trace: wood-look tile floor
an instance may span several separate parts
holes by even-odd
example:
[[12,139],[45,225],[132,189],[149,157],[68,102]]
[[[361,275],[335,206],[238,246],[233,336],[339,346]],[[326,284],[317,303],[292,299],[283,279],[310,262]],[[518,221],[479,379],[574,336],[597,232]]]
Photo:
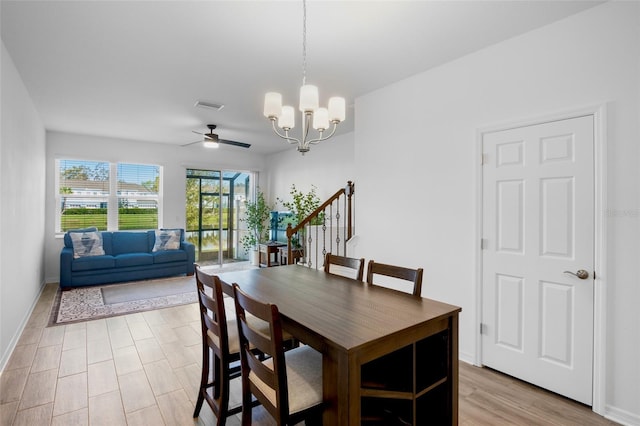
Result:
[[[56,290],[56,284],[48,284],[44,290],[12,355],[0,377],[0,425],[93,425],[169,425],[215,425],[215,417],[205,402],[199,418],[192,419],[201,367],[200,325],[197,305],[193,304],[68,325],[46,327]],[[590,408],[499,373],[460,363],[460,425],[604,425],[615,424],[593,413]],[[254,425],[270,425],[275,422],[259,407],[254,410]],[[235,381],[230,405],[240,402],[239,384]],[[240,425],[240,415],[228,418],[227,425]]]

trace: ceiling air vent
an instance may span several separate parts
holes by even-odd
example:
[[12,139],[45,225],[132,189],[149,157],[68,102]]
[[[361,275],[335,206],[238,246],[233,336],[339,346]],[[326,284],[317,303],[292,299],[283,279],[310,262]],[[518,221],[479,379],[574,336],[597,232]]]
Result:
[[217,104],[215,103],[198,100],[194,105],[195,107],[199,107],[204,108],[213,109],[218,111],[225,107],[224,106],[223,104]]

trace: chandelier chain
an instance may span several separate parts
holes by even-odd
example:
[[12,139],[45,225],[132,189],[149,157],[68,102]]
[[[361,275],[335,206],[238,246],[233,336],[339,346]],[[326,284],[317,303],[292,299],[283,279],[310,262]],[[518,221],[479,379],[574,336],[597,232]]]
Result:
[[303,0],[303,37],[302,41],[303,53],[302,57],[303,57],[302,67],[303,75],[303,79],[302,84],[305,85],[306,83],[306,69],[307,65],[306,60],[306,8],[306,0]]

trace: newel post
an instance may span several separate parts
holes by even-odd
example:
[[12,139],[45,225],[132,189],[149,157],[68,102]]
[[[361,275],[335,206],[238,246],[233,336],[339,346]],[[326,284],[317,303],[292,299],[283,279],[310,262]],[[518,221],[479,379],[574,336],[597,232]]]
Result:
[[351,238],[353,234],[352,223],[352,197],[354,194],[355,186],[352,181],[348,181],[345,189],[345,193],[347,196],[347,241]]
[[287,265],[291,264],[292,255],[292,251],[291,238],[293,233],[291,223],[289,223],[288,222],[286,231],[287,239]]

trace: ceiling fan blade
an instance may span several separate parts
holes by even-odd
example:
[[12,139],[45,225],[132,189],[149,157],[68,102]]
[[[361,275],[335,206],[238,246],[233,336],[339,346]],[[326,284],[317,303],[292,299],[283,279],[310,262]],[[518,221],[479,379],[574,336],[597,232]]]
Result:
[[245,148],[250,148],[251,146],[251,144],[229,140],[219,139],[217,143],[230,145]]
[[198,140],[198,141],[188,143],[180,145],[182,147],[184,147],[200,143],[204,142],[202,140]]
[[203,136],[205,137],[203,138],[215,140],[217,137],[217,135],[213,133],[204,133],[193,130],[191,131],[195,134],[197,134]]
[[[216,142],[220,144],[224,144],[244,148],[250,148],[251,144],[236,141],[220,139],[218,135],[212,132],[218,126],[212,125],[206,125],[209,129],[209,133],[202,133],[195,130],[192,130],[193,133],[200,135],[204,137],[204,142],[210,141],[212,142]],[[199,141],[188,144],[181,146],[185,146],[197,143],[203,141]]]

